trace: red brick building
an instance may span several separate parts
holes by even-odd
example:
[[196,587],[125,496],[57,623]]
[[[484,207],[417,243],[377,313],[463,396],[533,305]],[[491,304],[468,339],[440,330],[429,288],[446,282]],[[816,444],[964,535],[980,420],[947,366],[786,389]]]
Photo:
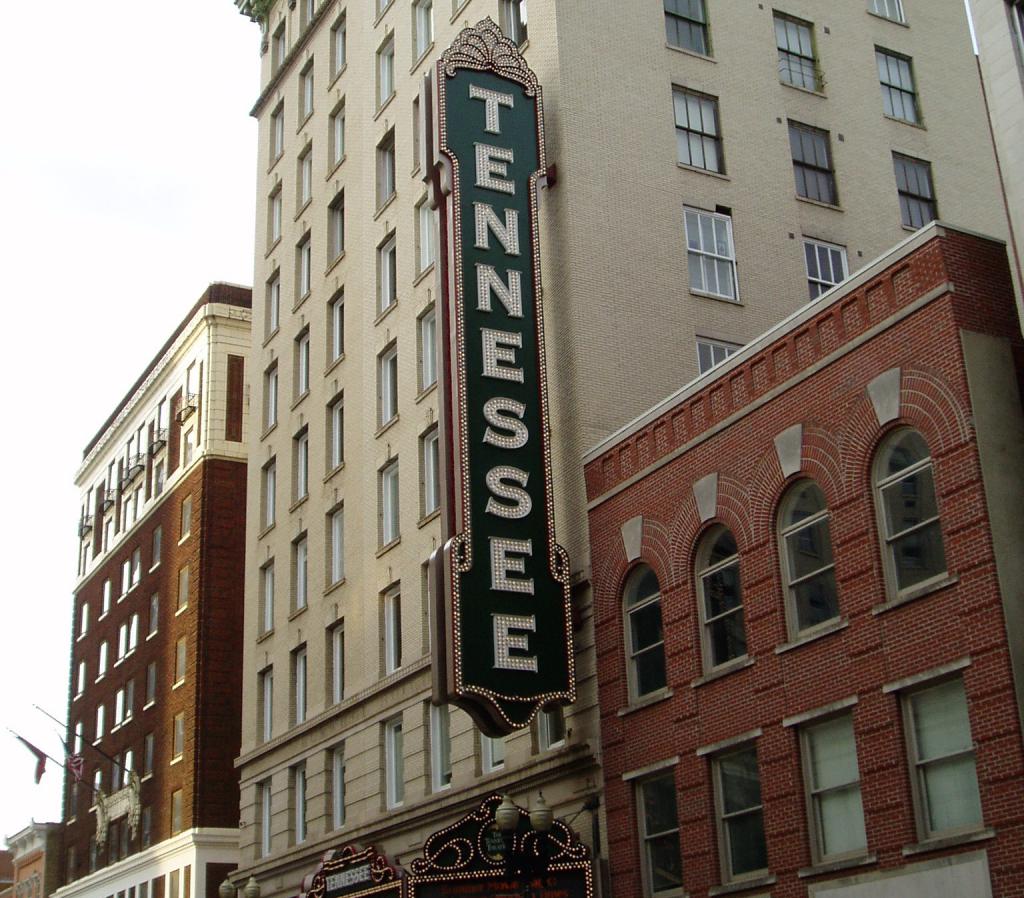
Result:
[[1024,676],[1022,531],[1024,432],[1020,394],[1024,355],[1004,245],[934,222],[596,447],[586,458],[610,868],[614,897],[730,894],[846,898],[1024,896],[1024,751],[1021,713]]
[[246,476],[244,374],[251,319],[251,293],[245,288],[215,283],[201,297],[90,443],[75,481],[82,493],[78,579],[75,590],[68,725],[68,742],[84,761],[80,783],[69,773],[65,781],[63,887],[56,893],[67,898],[209,898],[237,860],[239,790],[233,762],[240,745],[241,667]]

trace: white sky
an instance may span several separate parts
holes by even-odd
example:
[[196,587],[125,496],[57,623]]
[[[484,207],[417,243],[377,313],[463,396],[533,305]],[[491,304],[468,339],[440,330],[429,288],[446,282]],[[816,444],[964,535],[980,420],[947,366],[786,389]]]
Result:
[[9,727],[61,760],[57,726],[31,707],[36,703],[63,720],[67,706],[71,596],[75,577],[77,493],[72,483],[82,449],[211,280],[252,284],[257,127],[247,113],[258,93],[259,29],[228,0],[109,0],[6,3],[0,81],[5,87],[0,166],[5,175],[0,250],[5,298],[0,335],[0,383],[6,384],[0,463],[5,482],[0,547],[7,611],[0,632],[0,837],[12,835],[31,821],[60,820],[62,770],[50,762],[39,786],[33,784],[34,757],[6,731]]

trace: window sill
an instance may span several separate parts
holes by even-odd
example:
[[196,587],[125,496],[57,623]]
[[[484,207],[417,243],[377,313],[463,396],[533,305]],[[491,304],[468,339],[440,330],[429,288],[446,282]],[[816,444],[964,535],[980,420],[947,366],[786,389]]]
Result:
[[775,654],[782,654],[840,631],[849,626],[849,620],[845,618],[840,618],[822,625],[817,629],[799,636],[789,642],[777,646],[774,650]]
[[150,701],[149,701],[143,705],[143,712],[155,706],[155,699]]
[[347,154],[343,154],[342,157],[332,164],[325,177],[325,181],[329,181],[333,178],[347,158]]
[[291,621],[295,619],[307,611],[309,606],[308,607],[308,603],[291,611],[288,616],[288,620]]
[[738,299],[697,289],[692,288],[688,288],[691,295],[707,298],[741,307],[745,305]]
[[924,131],[928,130],[926,126],[919,122],[912,122],[908,120],[889,115],[883,113],[883,118],[890,121]]
[[305,503],[307,502],[309,498],[308,491],[306,494],[300,497],[293,502],[289,507],[289,513],[293,513]]
[[148,571],[149,575],[156,571],[159,567],[161,562],[157,560],[151,567]]
[[327,375],[345,359],[345,353],[343,352],[340,354],[328,364],[324,371],[324,376]]
[[178,540],[177,545],[180,546],[186,541],[188,540],[191,535],[191,531],[186,533]]
[[677,168],[683,170],[705,175],[725,181],[731,181],[731,178],[726,174],[677,161]]
[[780,80],[780,84],[785,87],[805,94],[822,98],[827,100],[827,96],[823,91],[810,89],[784,81]]
[[409,71],[410,76],[414,73],[434,49],[434,40],[431,40],[430,44],[425,48],[415,61]]
[[278,426],[278,422],[276,421],[261,432],[260,439],[261,441],[266,440],[270,435]]
[[184,685],[185,680],[181,679],[176,682],[172,685],[172,691],[177,689]]
[[738,671],[752,666],[755,662],[754,658],[748,656],[744,656],[733,660],[691,681],[690,686],[695,688],[717,680]]
[[274,633],[274,627],[257,634],[256,643],[258,644],[270,638]]
[[152,639],[158,635],[158,631],[154,631],[148,634],[147,633],[146,639],[147,643],[150,639]]
[[276,521],[267,525],[260,531],[258,535],[258,539],[262,539],[267,535],[274,529],[276,525]]
[[305,115],[299,122],[298,126],[296,130],[296,134],[301,133],[304,128],[307,124],[312,118],[315,110],[311,110],[305,114]]
[[333,468],[325,475],[323,479],[323,483],[327,483],[339,472],[345,468],[345,462],[343,461]]
[[703,60],[707,62],[714,63],[718,62],[712,56],[682,47],[676,46],[666,42],[665,45],[666,49],[682,54],[689,57]]
[[336,591],[346,584],[346,579],[343,575],[339,580],[330,584],[324,589],[323,594],[325,597]]
[[880,14],[876,13],[869,9],[866,9],[867,14],[877,19],[879,19],[904,28],[909,28],[909,26],[906,22],[902,22]]
[[983,829],[940,838],[925,839],[918,843],[904,846],[901,852],[904,857],[913,856],[929,852],[990,840],[996,836],[996,831],[990,827]]
[[959,578],[955,576],[944,575],[940,578],[926,582],[912,588],[903,594],[895,598],[872,607],[872,615],[878,615],[903,606],[959,582]]
[[183,758],[183,755],[179,755],[171,759],[168,766],[173,766],[181,762]]
[[324,272],[325,277],[331,273],[346,256],[345,250],[342,250],[328,265]]
[[184,613],[188,608],[187,604],[176,609],[174,616],[177,617]]
[[460,0],[458,7],[454,10],[451,16],[450,20],[450,24],[454,24],[456,20],[466,7],[471,0]]
[[307,291],[299,296],[293,304],[292,309],[293,313],[297,312],[301,307],[309,298],[311,294],[311,289],[307,289]]
[[293,411],[308,397],[310,391],[307,389],[294,399],[289,409]]
[[393,5],[394,0],[387,0],[387,2],[379,11],[373,22],[375,28]]
[[272,241],[268,247],[265,252],[264,258],[266,259],[271,255],[281,242],[281,237],[278,237]]
[[396,96],[396,90],[393,90],[391,94],[380,104],[373,116],[373,120],[376,121],[381,115],[391,104],[394,100]]
[[436,380],[420,391],[415,398],[414,402],[418,404],[432,393],[436,391],[437,387],[437,380]]
[[375,558],[379,558],[401,543],[401,536],[399,536],[380,547],[375,554]]
[[715,896],[726,895],[739,892],[773,885],[777,880],[776,876],[769,874],[759,876],[711,887],[708,890],[708,896]]
[[413,283],[413,287],[418,286],[421,282],[425,280],[428,275],[434,271],[436,263],[432,261],[415,276]]
[[265,348],[273,339],[280,331],[279,325],[265,335],[262,345]]
[[618,717],[624,717],[671,698],[674,694],[671,688],[665,687],[633,701],[628,707],[620,709],[616,712]]
[[373,323],[375,327],[388,316],[398,305],[398,301],[397,297],[385,308],[379,312]]
[[400,420],[400,415],[397,413],[386,422],[381,425],[374,434],[374,438],[378,438],[395,425]]
[[818,207],[840,212],[845,211],[837,204],[829,203],[798,195],[796,195],[795,199],[799,202]]
[[378,206],[374,214],[373,219],[375,221],[393,204],[397,201],[397,187],[387,198],[382,204]]
[[876,864],[878,860],[877,855],[873,853],[851,858],[847,858],[830,862],[824,862],[799,869],[797,874],[799,878],[808,878]]
[[270,174],[284,155],[283,151],[272,159],[269,166],[268,165],[267,174]]
[[422,528],[440,516],[440,508],[437,508],[420,518],[417,524],[417,528]]

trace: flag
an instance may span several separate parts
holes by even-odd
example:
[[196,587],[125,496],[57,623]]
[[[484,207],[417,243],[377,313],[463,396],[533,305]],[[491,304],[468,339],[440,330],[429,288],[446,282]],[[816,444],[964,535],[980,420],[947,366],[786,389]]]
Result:
[[37,760],[35,771],[35,781],[38,785],[45,770],[46,761],[48,756],[42,751],[19,735],[15,734],[16,738],[24,744],[35,756]]
[[74,776],[76,783],[80,783],[84,772],[84,757],[80,754],[74,754],[66,756],[66,767]]

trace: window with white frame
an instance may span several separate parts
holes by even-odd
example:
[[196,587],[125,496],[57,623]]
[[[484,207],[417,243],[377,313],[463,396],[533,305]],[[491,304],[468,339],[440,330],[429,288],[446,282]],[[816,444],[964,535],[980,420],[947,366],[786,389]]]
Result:
[[144,738],[143,761],[143,772],[144,776],[148,776],[153,773],[155,752],[155,734],[151,732],[146,734]]
[[78,664],[77,672],[76,689],[75,698],[80,697],[84,692],[87,673],[86,662],[82,659]]
[[902,694],[902,702],[911,768],[911,777],[919,839],[925,840],[978,830],[983,820],[967,700],[962,680],[956,677]]
[[413,173],[421,171],[423,162],[421,155],[422,144],[421,137],[422,122],[421,105],[421,100],[420,96],[416,96],[413,101],[412,108],[413,150]]
[[307,709],[307,656],[305,644],[293,651],[291,656],[292,676],[292,698],[293,724],[298,725],[305,722]]
[[193,428],[189,428],[183,435],[183,441],[182,462],[183,466],[188,466],[192,461],[194,457],[195,441],[195,432]]
[[926,161],[894,153],[893,159],[903,226],[918,229],[938,217],[931,173],[931,164]]
[[632,572],[625,586],[623,606],[626,642],[628,680],[631,698],[635,700],[666,687],[666,671],[659,582],[654,572],[647,564],[641,564]]
[[151,570],[155,569],[161,562],[162,548],[162,525],[157,525],[152,532],[151,547]]
[[717,98],[675,86],[673,90],[673,97],[677,145],[677,158],[679,163],[717,173],[725,173]]
[[187,664],[187,638],[183,636],[176,641],[175,652],[175,664],[174,685],[177,686],[184,682],[186,676]]
[[179,759],[183,756],[185,744],[185,712],[179,712],[173,716],[172,731],[172,748],[171,757],[172,761]]
[[435,426],[421,438],[422,486],[422,509],[424,517],[433,513],[440,508],[439,439],[438,428]]
[[293,799],[293,844],[302,844],[307,838],[307,783],[305,762],[292,767],[291,772]]
[[79,636],[80,638],[86,635],[88,631],[89,621],[89,607],[88,603],[83,601],[79,613]]
[[397,302],[397,263],[396,240],[395,235],[393,234],[378,247],[377,254],[378,302],[378,313],[381,314]]
[[395,87],[394,82],[394,40],[391,36],[377,51],[377,92],[378,107],[382,107],[393,95]]
[[328,679],[330,704],[338,704],[344,699],[345,691],[345,636],[343,623],[338,623],[328,630],[328,658],[329,664]]
[[123,561],[121,567],[121,594],[120,598],[124,598],[131,586],[131,562],[130,558]]
[[773,15],[778,54],[778,67],[780,82],[811,91],[819,91],[823,84],[818,68],[814,45],[812,23],[784,15],[777,12]]
[[268,430],[277,424],[278,416],[278,403],[279,383],[278,366],[276,362],[264,372],[263,385],[264,390],[263,417],[264,431]]
[[704,55],[710,55],[707,14],[704,0],[664,0],[664,7],[667,44],[671,46]]
[[739,749],[713,758],[716,815],[718,826],[720,863],[724,882],[730,883],[764,874],[767,868],[767,852],[764,832],[763,811],[756,747],[749,745]]
[[903,11],[902,0],[870,0],[870,11],[882,17],[901,23],[905,23],[904,9]]
[[311,241],[310,236],[307,232],[296,246],[296,294],[298,298],[305,298],[311,291]]
[[118,637],[116,662],[120,663],[127,653],[128,633],[128,625],[126,621],[120,625],[118,629]]
[[[112,583],[110,579],[106,579],[103,584],[101,606],[101,617],[105,616],[110,610],[112,602]],[[154,560],[154,566],[158,558],[158,552]],[[154,533],[154,540],[156,532],[160,530],[159,526]],[[159,543],[155,543],[154,548],[156,554],[156,547]]]
[[344,507],[335,509],[329,516],[328,522],[330,554],[329,559],[329,576],[331,585],[341,582],[345,576],[344,549]]
[[284,60],[286,55],[286,26],[283,20],[273,34],[271,42],[271,64],[273,72],[277,72]]
[[308,603],[308,543],[305,533],[295,540],[292,547],[293,565],[293,610],[299,610],[306,607]]
[[413,6],[415,51],[415,58],[418,59],[425,54],[433,42],[433,0],[414,0]]
[[94,740],[99,741],[103,737],[105,732],[106,712],[105,705],[101,704],[97,706],[96,713],[96,723]]
[[895,431],[884,440],[877,454],[874,467],[876,505],[882,542],[883,562],[890,596],[895,597],[908,590],[942,578],[946,573],[946,563],[930,451],[922,435],[912,428],[902,428]]
[[876,58],[883,101],[883,109],[887,116],[914,124],[918,123],[919,119],[918,101],[910,58],[876,46]]
[[337,829],[343,826],[345,822],[345,781],[346,769],[344,743],[331,749],[330,756],[331,782],[331,818],[332,828]]
[[450,729],[450,713],[448,704],[440,705],[429,704],[430,726],[431,772],[431,780],[433,792],[448,788],[451,784],[452,778],[451,744]]
[[262,470],[262,511],[263,527],[268,528],[276,522],[276,462],[273,458]]
[[281,288],[279,271],[275,271],[266,283],[266,336],[268,337],[279,329],[280,322]]
[[73,752],[77,754],[81,753],[83,749],[84,735],[84,723],[81,721],[77,721],[74,726],[74,733]]
[[402,717],[398,716],[387,721],[384,725],[385,771],[385,794],[387,807],[392,808],[400,806],[404,803],[404,763],[403,724]]
[[178,581],[177,603],[176,610],[179,612],[186,608],[189,602],[190,580],[190,570],[187,564],[179,570]]
[[191,533],[192,517],[192,497],[190,493],[182,500],[180,508],[180,517],[179,540],[183,539]]
[[158,632],[159,622],[159,594],[155,593],[150,597],[149,612],[149,619],[147,633],[147,639]]
[[128,626],[128,636],[127,653],[130,654],[137,648],[139,635],[139,614],[136,612],[131,615]]
[[805,263],[808,281],[809,297],[812,301],[847,277],[847,260],[845,247],[807,238],[804,238]]
[[310,383],[310,339],[308,327],[299,334],[295,341],[295,382],[296,398],[303,396],[309,391]]
[[273,245],[280,239],[282,232],[283,211],[282,206],[282,192],[278,184],[268,198],[268,244]]
[[312,199],[312,182],[313,162],[312,149],[311,145],[307,145],[300,154],[297,160],[297,176],[296,183],[297,191],[296,204],[298,209],[302,209]]
[[393,343],[381,353],[378,359],[378,393],[379,425],[383,426],[392,420],[398,413],[398,355],[397,344]]
[[502,32],[516,44],[521,46],[528,40],[528,27],[527,0],[499,0],[499,21]]
[[117,690],[115,694],[114,711],[114,728],[118,727],[125,721],[125,690],[122,688]]
[[392,673],[401,668],[403,660],[402,621],[402,607],[401,592],[397,586],[385,592],[383,598],[384,665],[386,674]]
[[307,497],[309,490],[309,439],[308,428],[304,428],[293,438],[294,480],[294,499],[298,501]]
[[731,216],[708,212],[687,207],[684,211],[684,216],[687,245],[690,289],[696,292],[730,300],[737,300],[736,265]]
[[747,651],[741,590],[739,561],[735,539],[730,530],[717,525],[702,540],[697,555],[697,581],[702,632],[704,670],[711,670],[736,659],[746,656]]
[[399,468],[397,459],[380,471],[380,542],[381,546],[388,545],[398,539],[400,534],[399,495]]
[[340,359],[344,352],[344,291],[342,290],[333,297],[328,306],[328,341],[329,359],[332,363]]
[[260,634],[269,632],[274,629],[275,587],[275,564],[273,558],[260,568],[260,596],[261,603],[260,616]]
[[273,736],[273,668],[269,667],[258,674],[259,720],[258,724],[261,741],[265,743],[270,741]]
[[566,728],[563,708],[557,705],[541,711],[538,716],[538,742],[541,750],[548,750],[566,745]]
[[723,362],[730,356],[741,349],[741,345],[699,336],[696,341],[699,374],[704,374],[715,366]]
[[284,104],[280,103],[274,110],[271,115],[270,124],[270,157],[273,162],[283,156],[285,139]]
[[345,197],[343,189],[332,201],[328,208],[328,254],[331,261],[338,259],[345,250]]
[[98,651],[97,680],[99,680],[107,673],[108,659],[108,643],[105,641],[100,643]]
[[503,769],[505,764],[505,741],[504,737],[493,738],[480,733],[481,766],[483,773],[488,773]]
[[346,120],[344,99],[331,112],[329,126],[329,150],[332,169],[344,159],[346,151],[345,134],[345,124]]
[[300,15],[300,28],[306,28],[313,20],[315,13],[316,0],[301,0]]
[[272,796],[271,781],[267,779],[257,784],[257,801],[259,817],[258,834],[259,853],[260,857],[266,857],[271,854],[272,842]]
[[146,680],[145,705],[148,706],[155,702],[156,697],[157,677],[157,664],[154,660],[147,665]]
[[418,319],[419,341],[419,358],[420,390],[423,391],[437,382],[437,350],[436,307],[432,307]]
[[417,258],[417,272],[424,272],[434,263],[436,257],[434,227],[434,214],[428,199],[424,199],[416,208]]
[[299,85],[300,93],[299,103],[300,115],[300,121],[304,121],[312,115],[314,103],[314,77],[313,60],[310,59],[300,73]]
[[779,517],[779,540],[782,557],[782,570],[787,602],[787,617],[790,635],[794,637],[838,618],[839,608],[827,506],[821,489],[814,481],[803,479],[791,486],[780,504]]
[[332,78],[340,73],[347,63],[347,36],[346,17],[343,13],[335,22],[331,28],[330,41],[331,74]]
[[838,205],[838,199],[834,166],[831,153],[829,132],[824,130],[790,120],[788,124],[796,193],[800,197],[831,205]]
[[641,847],[641,861],[643,877],[643,894],[647,897],[682,889],[682,868],[677,807],[677,793],[673,771],[668,770],[638,781],[636,785],[637,818]]
[[344,462],[344,401],[343,396],[339,395],[327,406],[327,435],[328,439],[327,454],[327,469],[328,473],[338,468]]
[[818,864],[865,855],[867,844],[861,797],[860,781],[852,715],[846,714],[801,727],[800,736],[813,860]]

